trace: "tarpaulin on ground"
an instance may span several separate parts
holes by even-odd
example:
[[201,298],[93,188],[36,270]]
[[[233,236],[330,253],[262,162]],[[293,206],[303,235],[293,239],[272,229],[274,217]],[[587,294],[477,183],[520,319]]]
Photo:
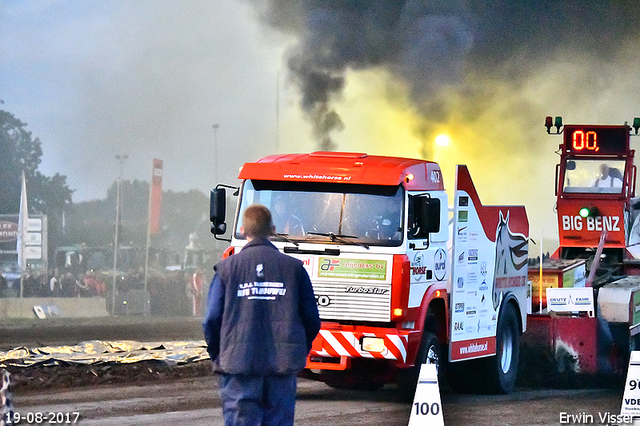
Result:
[[189,363],[209,359],[204,340],[196,341],[153,342],[145,343],[134,341],[99,341],[95,340],[80,343],[73,346],[46,346],[34,348],[21,347],[6,351],[0,351],[0,368],[12,367],[49,366],[77,364],[89,365],[108,364],[126,364],[149,360],[164,362],[175,365]]

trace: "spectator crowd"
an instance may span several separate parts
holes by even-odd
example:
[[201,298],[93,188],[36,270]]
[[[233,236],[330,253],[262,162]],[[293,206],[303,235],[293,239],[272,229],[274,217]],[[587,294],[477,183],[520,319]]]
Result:
[[[49,274],[44,274],[38,271],[28,271],[22,280],[22,297],[87,297],[104,296],[106,288],[103,278],[98,274],[90,271],[85,274],[72,274],[71,272],[61,273],[56,269],[49,272]],[[5,277],[0,275],[0,297],[20,297],[20,279],[17,279],[10,283]]]

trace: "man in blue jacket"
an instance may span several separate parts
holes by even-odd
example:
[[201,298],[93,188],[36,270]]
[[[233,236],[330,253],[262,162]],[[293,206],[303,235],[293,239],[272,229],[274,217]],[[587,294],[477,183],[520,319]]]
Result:
[[313,290],[309,277],[301,261],[281,253],[267,238],[275,232],[270,211],[262,205],[253,204],[244,211],[241,231],[249,241],[242,250],[217,264],[208,297],[207,310],[203,325],[205,338],[215,371],[220,374],[220,388],[225,426],[236,425],[293,425],[296,391],[296,375],[304,368],[311,345],[320,328],[320,320]]

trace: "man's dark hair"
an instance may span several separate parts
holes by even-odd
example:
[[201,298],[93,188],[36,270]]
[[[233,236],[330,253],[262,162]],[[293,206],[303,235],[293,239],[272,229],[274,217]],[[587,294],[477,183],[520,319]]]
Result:
[[265,238],[273,234],[272,216],[270,210],[263,205],[257,204],[252,204],[243,212],[243,227],[245,236],[251,238]]

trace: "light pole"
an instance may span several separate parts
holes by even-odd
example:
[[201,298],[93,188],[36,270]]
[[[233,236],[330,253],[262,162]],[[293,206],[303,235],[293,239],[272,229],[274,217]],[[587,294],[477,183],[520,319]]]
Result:
[[119,175],[117,179],[116,206],[115,231],[114,234],[113,277],[112,300],[112,315],[116,316],[116,299],[117,277],[118,244],[120,220],[121,188],[121,183],[123,172],[123,163],[128,157],[128,155],[122,155],[118,154],[115,157],[120,163]]
[[215,171],[214,178],[214,185],[218,184],[218,167],[217,140],[217,131],[220,126],[219,124],[213,124],[212,127],[213,127],[214,135],[214,173]]

